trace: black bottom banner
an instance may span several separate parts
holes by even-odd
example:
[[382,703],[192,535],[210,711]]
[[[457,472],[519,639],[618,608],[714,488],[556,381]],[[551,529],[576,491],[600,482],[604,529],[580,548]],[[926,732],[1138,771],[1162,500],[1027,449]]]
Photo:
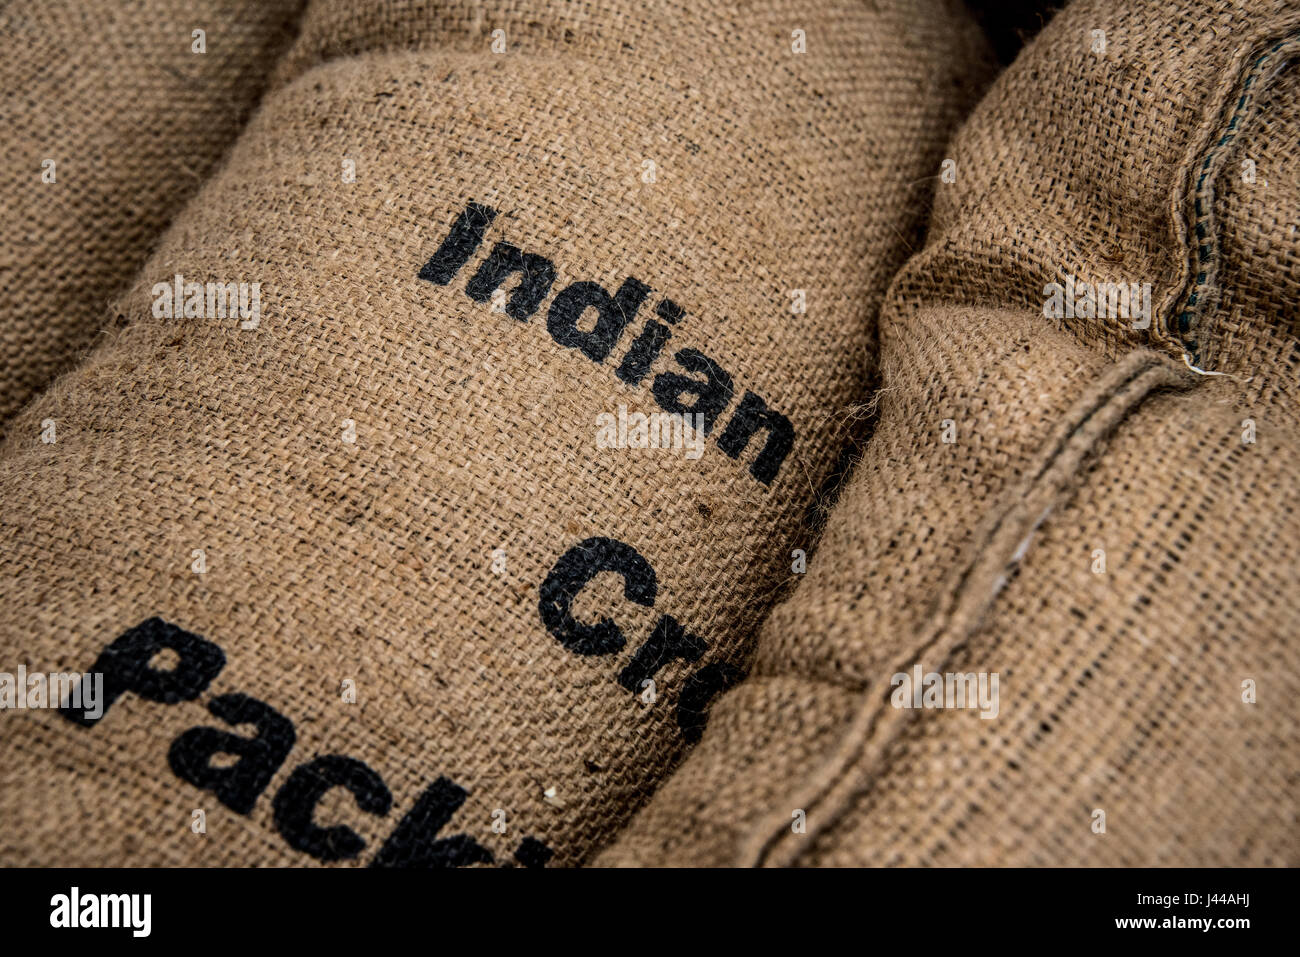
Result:
[[433,946],[480,941],[495,948],[516,935],[523,946],[552,948],[569,939],[604,949],[614,940],[664,945],[683,934],[695,943],[738,943],[751,935],[766,946],[832,944],[850,935],[872,943],[932,941],[949,945],[990,941],[1166,941],[1182,948],[1195,940],[1219,947],[1248,944],[1259,930],[1284,930],[1294,892],[1293,873],[1280,870],[842,870],[789,872],[577,870],[532,873],[485,870],[434,872],[366,870],[0,870],[0,918],[6,948],[33,937],[76,935],[83,945],[112,941],[131,947],[153,941],[206,947],[237,943],[256,948],[381,942],[416,934]]

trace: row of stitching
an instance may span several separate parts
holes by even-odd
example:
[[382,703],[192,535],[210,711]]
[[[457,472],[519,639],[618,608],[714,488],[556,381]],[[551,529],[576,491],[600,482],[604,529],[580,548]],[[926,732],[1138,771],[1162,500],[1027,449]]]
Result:
[[1261,91],[1287,64],[1288,57],[1300,39],[1300,30],[1292,25],[1280,37],[1276,29],[1268,40],[1251,42],[1237,55],[1235,69],[1229,72],[1225,89],[1220,91],[1213,117],[1197,141],[1183,175],[1177,178],[1173,204],[1177,238],[1186,245],[1182,281],[1176,294],[1173,328],[1165,330],[1191,358],[1193,365],[1201,364],[1201,344],[1209,331],[1205,325],[1218,298],[1217,278],[1219,254],[1214,209],[1216,180],[1227,166],[1231,146],[1255,114]]
[[[931,668],[939,668],[973,635],[987,610],[1026,551],[1028,541],[1050,512],[1066,498],[1086,459],[1128,413],[1156,388],[1189,386],[1192,377],[1155,352],[1141,350],[1116,363],[1072,408],[1049,438],[1035,463],[976,535],[962,565],[955,570],[944,593],[950,597],[908,652],[899,658],[889,673],[906,671],[929,655]],[[888,693],[868,694],[852,721],[840,746],[793,797],[789,806],[805,809],[809,833],[796,843],[790,839],[788,810],[784,809],[762,820],[741,848],[739,863],[746,865],[791,864],[813,844],[815,836],[825,830],[870,783],[888,748],[915,716],[912,711],[888,708]]]
[[[904,672],[928,653],[939,652],[942,664],[969,639],[1014,567],[1024,556],[1033,533],[1070,491],[1070,482],[1088,456],[1147,395],[1159,388],[1187,388],[1194,379],[1153,353],[1143,351],[1122,360],[1074,408],[1048,442],[1037,471],[1030,472],[976,540],[971,557],[955,572],[949,599],[895,670]],[[1192,329],[1197,311],[1203,312],[1214,277],[1213,183],[1231,143],[1249,117],[1268,69],[1281,70],[1278,59],[1300,34],[1294,26],[1282,31],[1275,28],[1263,54],[1257,41],[1243,46],[1225,72],[1225,88],[1236,95],[1225,124],[1225,92],[1213,99],[1217,106],[1183,176],[1177,177],[1172,207],[1175,238],[1185,253],[1183,283],[1170,304],[1161,303],[1167,333],[1177,316],[1178,342],[1194,354],[1195,342],[1184,343],[1181,336]],[[836,752],[818,769],[789,805],[808,811],[809,832],[800,843],[791,844],[786,827],[789,820],[784,811],[762,819],[740,849],[739,864],[792,864],[870,783],[888,748],[914,716],[911,711],[886,710],[887,695],[868,695]],[[1195,243],[1188,242],[1187,197],[1195,193]],[[1190,183],[1198,157],[1200,168],[1194,189]],[[823,813],[814,817],[811,808],[824,805]],[[1043,506],[1035,515],[1034,502]],[[862,764],[861,774],[851,773]]]

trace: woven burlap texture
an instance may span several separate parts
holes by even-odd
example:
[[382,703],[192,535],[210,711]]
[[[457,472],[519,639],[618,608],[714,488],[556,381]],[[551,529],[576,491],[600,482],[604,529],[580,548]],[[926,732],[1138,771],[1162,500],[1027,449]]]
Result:
[[[926,247],[897,277],[882,314],[879,423],[832,516],[806,578],[764,624],[750,678],[719,700],[702,742],[598,862],[609,865],[1213,865],[1297,863],[1297,627],[1300,623],[1300,443],[1297,439],[1297,163],[1293,148],[1300,125],[1295,4],[1076,1],[1064,9],[998,81],[950,146],[957,180],[940,186]],[[894,708],[893,675],[922,672],[1000,675],[1000,708],[994,718],[961,708]],[[1048,284],[1077,281],[1152,284],[1152,323],[1113,315],[1048,318]]]
[[290,39],[301,0],[45,0],[7,4],[0,13],[0,87],[5,96],[0,122],[0,438],[7,433],[11,416],[59,374],[77,364],[102,329],[127,320],[110,306],[128,288],[162,233],[233,143]]
[[[942,148],[989,73],[983,41],[955,2],[584,3],[421,4],[313,1],[276,81],[226,162],[179,217],[119,305],[127,325],[19,416],[0,464],[5,548],[0,560],[0,650],[34,670],[88,670],[108,643],[155,616],[220,647],[225,665],[198,699],[166,704],[129,692],[93,727],[79,727],[48,711],[6,715],[0,750],[0,860],[42,863],[58,834],[61,864],[306,864],[315,858],[288,843],[274,805],[295,768],[326,754],[366,763],[393,795],[362,808],[340,787],[316,810],[316,820],[351,829],[366,846],[348,861],[365,864],[440,777],[467,794],[441,832],[466,836],[504,864],[538,841],[569,865],[610,839],[683,752],[707,715],[708,689],[734,679],[795,551],[811,547],[804,519],[830,475],[875,365],[875,317],[889,279],[917,246]],[[256,698],[292,722],[297,741],[246,815],[229,809],[168,767],[171,743],[196,725],[233,732],[207,705],[234,692]],[[687,375],[679,356],[730,374],[735,391],[697,461],[679,451],[598,449],[597,415],[653,411],[663,373]],[[542,584],[567,555],[601,555],[616,541],[654,570],[655,587],[639,590],[606,572],[583,589],[571,612],[579,623],[617,622],[627,645],[604,654],[576,653],[548,632]],[[652,290],[610,356],[599,360],[556,339],[553,298],[579,281],[616,291],[632,276]],[[156,318],[154,284],[259,281],[262,315],[250,330],[237,318]],[[734,456],[721,448],[727,424],[751,390],[792,422],[795,444],[770,482],[753,474],[763,432]],[[492,252],[545,258],[554,270],[551,297],[528,316],[516,276],[501,296],[475,300],[473,281]],[[703,643],[697,660],[656,659],[655,690],[618,681],[665,615]],[[635,385],[615,375],[621,359],[664,297],[681,306],[667,348]],[[481,224],[496,210],[481,246],[454,276],[429,266],[461,213]],[[57,443],[35,441],[46,418],[58,422]],[[190,831],[193,810],[207,811],[206,836]],[[528,282],[548,276],[531,258]]]

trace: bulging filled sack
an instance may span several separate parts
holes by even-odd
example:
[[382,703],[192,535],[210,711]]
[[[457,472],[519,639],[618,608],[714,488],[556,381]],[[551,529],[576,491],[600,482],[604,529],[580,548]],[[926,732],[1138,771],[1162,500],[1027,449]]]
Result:
[[1293,4],[1074,1],[1000,78],[951,145],[955,179],[941,186],[926,247],[899,274],[882,312],[879,424],[834,511],[806,579],[764,625],[748,681],[716,700],[704,739],[599,861],[604,864],[917,865],[1296,865],[1297,631],[1300,626],[1300,443],[1296,435],[1300,258],[1293,218],[1300,192],[1294,148],[1300,125],[1299,25]]
[[46,0],[8,4],[0,14],[0,183],[0,437],[6,434],[11,416],[62,371],[77,363],[101,329],[119,319],[108,306],[127,289],[167,225],[230,147],[289,40],[301,0]]
[[[987,70],[982,41],[951,2],[588,3],[414,4],[316,1],[276,82],[224,165],[174,224],[119,306],[130,323],[20,417],[1,463],[3,660],[69,685],[0,719],[0,855],[7,863],[456,865],[573,864],[609,838],[703,729],[713,697],[743,674],[749,636],[809,542],[804,519],[828,478],[874,364],[877,305],[921,225],[943,143]],[[45,421],[56,423],[56,440],[37,441]]]

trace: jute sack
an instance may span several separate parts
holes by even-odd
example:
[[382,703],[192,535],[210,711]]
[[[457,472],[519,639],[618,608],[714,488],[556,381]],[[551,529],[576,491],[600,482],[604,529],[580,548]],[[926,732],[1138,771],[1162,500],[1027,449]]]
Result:
[[609,865],[1168,865],[1297,864],[1297,631],[1300,625],[1300,439],[1296,436],[1300,257],[1293,219],[1300,195],[1300,82],[1295,4],[1074,1],[995,84],[950,147],[956,182],[941,186],[926,247],[899,274],[882,312],[880,422],[832,515],[806,579],[764,625],[748,681],[716,701],[703,741],[598,862]]
[[[177,220],[119,307],[130,323],[19,417],[1,463],[3,660],[36,672],[103,674],[109,706],[98,719],[84,701],[0,716],[0,860],[78,864],[573,864],[611,836],[702,730],[713,695],[740,677],[750,636],[787,571],[810,545],[803,519],[827,479],[873,365],[877,304],[919,233],[944,142],[985,74],[983,43],[951,2],[477,4],[473,6],[313,3],[284,73],[219,171]],[[36,441],[43,420],[57,421],[57,442]]]
[[0,17],[0,237],[0,437],[15,411],[88,350],[101,327],[125,319],[108,311],[110,303],[126,290],[164,229],[233,142],[289,40],[300,0],[44,0],[6,4]]

